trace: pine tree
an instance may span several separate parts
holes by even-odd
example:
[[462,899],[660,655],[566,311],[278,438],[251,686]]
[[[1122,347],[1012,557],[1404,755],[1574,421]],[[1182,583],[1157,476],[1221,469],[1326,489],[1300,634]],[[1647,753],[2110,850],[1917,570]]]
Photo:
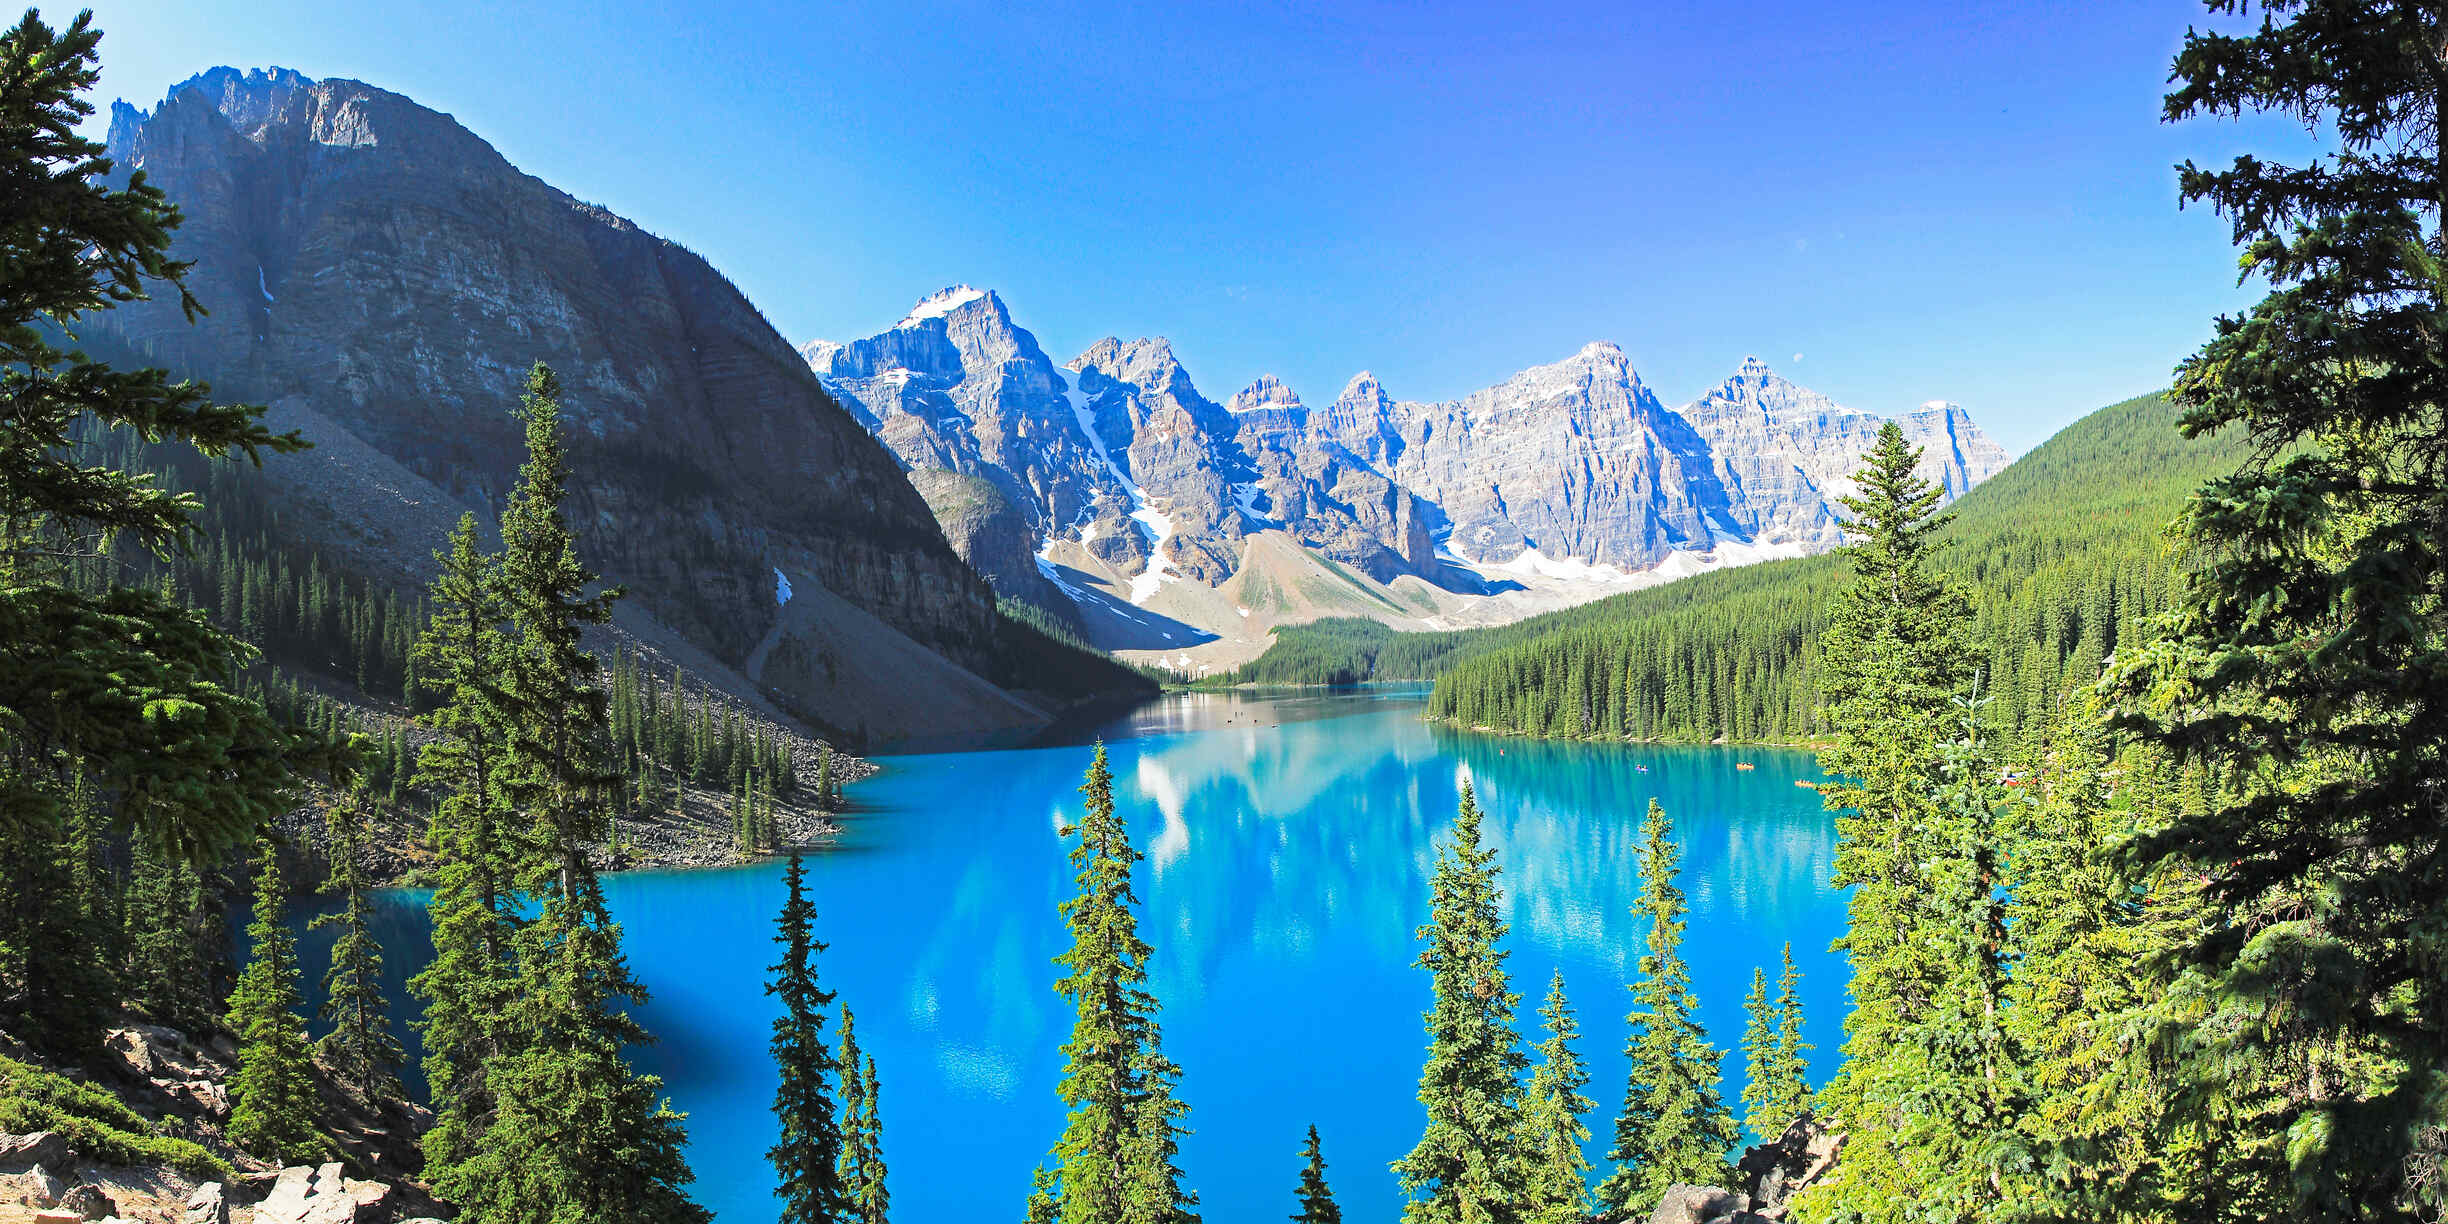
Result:
[[[804,893],[804,865],[800,855],[792,854],[785,872],[786,899],[777,923],[783,958],[773,966],[766,993],[779,997],[783,1012],[772,1024],[771,1052],[780,1077],[774,1104],[780,1138],[767,1154],[777,1173],[783,1224],[832,1224],[854,1214],[843,1179],[844,1123],[856,1126],[856,1114],[837,1121],[831,1087],[836,1058],[825,1042],[823,1010],[835,997],[819,987],[814,959],[827,946],[813,937],[815,909]],[[857,1075],[855,1066],[844,1065],[845,1081]]]
[[848,1218],[863,1224],[885,1224],[889,1207],[886,1165],[882,1156],[881,1127],[875,1064],[871,1056],[864,1056],[856,1041],[852,1011],[844,1006],[838,1067],[841,1078],[838,1125],[842,1140],[838,1177],[850,1206]]
[[298,967],[294,939],[284,920],[284,892],[276,851],[270,840],[260,840],[253,912],[247,931],[251,955],[231,997],[226,1023],[238,1040],[236,1068],[228,1084],[232,1110],[225,1131],[231,1143],[247,1151],[287,1163],[306,1163],[326,1150],[315,1121],[318,1113],[306,1027],[299,1015]]
[[[2441,793],[2448,757],[2448,344],[2437,323],[2448,311],[2448,124],[2442,124],[2441,16],[2433,5],[2307,0],[2265,7],[2258,27],[2241,34],[2190,32],[2175,62],[2166,119],[2270,113],[2302,123],[2324,151],[2298,166],[2242,154],[2226,170],[2181,166],[2180,193],[2230,218],[2245,273],[2266,279],[2271,292],[2245,314],[2219,318],[2213,339],[2178,368],[2174,393],[2188,436],[2230,430],[2248,436],[2253,452],[2241,469],[2202,488],[2179,524],[2198,564],[2156,642],[2116,659],[2119,725],[2235,785],[2215,802],[2143,834],[2137,857],[2206,875],[2215,921],[2183,950],[2183,961],[2214,984],[2211,1006],[2181,1026],[2182,1047],[2197,1074],[2244,1082],[2247,1067],[2288,1082],[2270,1120],[2285,1149],[2276,1184],[2294,1218],[2436,1218],[2448,1209],[2448,971],[2448,849]],[[2243,1108],[2214,1086],[2210,1107]]]
[[880,1118],[880,1091],[874,1058],[868,1054],[861,1061],[860,1079],[861,1089],[857,1131],[861,1170],[860,1179],[851,1189],[856,1219],[862,1224],[886,1224],[889,1212],[888,1170],[882,1152],[882,1126]]
[[[2290,1206],[2282,1181],[2253,1188],[2252,1161],[2232,1154],[2269,1146],[2252,1119],[2203,1117],[2181,1069],[2159,1055],[2159,1036],[2204,999],[2200,976],[2177,976],[2174,954],[2206,921],[2198,874],[2162,866],[2137,874],[2120,850],[2134,830],[2164,823],[2179,805],[2170,770],[2157,753],[2128,747],[2115,762],[2097,699],[2071,702],[2042,747],[2037,802],[2012,807],[2013,972],[2004,1019],[2017,1056],[2019,1085],[2030,1099],[2019,1121],[2034,1153],[2002,1191],[2009,1220],[2161,1221],[2200,1203],[2221,1203],[2230,1219],[2284,1219]],[[2219,1095],[2242,1100],[2255,1090],[2239,1066],[2219,1086]]]
[[1828,630],[1826,687],[1832,743],[1821,755],[1822,768],[1844,780],[1820,788],[1839,815],[1835,884],[1850,889],[1846,934],[1838,941],[1853,969],[1844,1063],[1816,1100],[1834,1124],[1851,1134],[1844,1164],[1811,1199],[1812,1218],[1957,1218],[1980,1214],[1987,1160],[2000,1149],[1986,1140],[2012,1124],[1996,1080],[1980,1081],[1981,1068],[1998,1071],[2003,1049],[1995,1011],[2001,986],[1995,770],[1962,695],[1973,684],[1962,597],[1929,566],[1941,489],[1913,473],[1920,455],[1896,429],[1882,429],[1853,498],[1846,499],[1853,580],[1841,593]]
[[[2023,1109],[2004,1023],[2006,922],[1996,812],[2005,801],[1997,763],[1978,734],[1976,702],[1963,702],[1961,737],[1939,751],[1933,792],[1917,836],[1918,926],[1908,933],[1915,993],[1889,1012],[1878,1057],[1862,1059],[1848,1042],[1848,1059],[1823,1096],[1850,1136],[1843,1161],[1812,1194],[1804,1216],[1811,1220],[1980,1220],[1993,1218],[2000,1203],[2001,1168],[2016,1145]],[[1863,1011],[1853,1016],[1857,1036]]]
[[1722,1054],[1710,1045],[1696,1014],[1698,1003],[1680,947],[1685,924],[1685,900],[1677,882],[1680,854],[1666,813],[1653,798],[1643,823],[1640,862],[1642,888],[1636,912],[1648,920],[1647,949],[1640,961],[1625,1053],[1631,1064],[1624,1102],[1608,1157],[1616,1166],[1597,1191],[1601,1204],[1619,1211],[1652,1203],[1674,1182],[1709,1185],[1723,1182],[1727,1155],[1740,1136],[1717,1090]]
[[409,984],[425,1005],[418,1027],[424,1052],[423,1069],[437,1116],[421,1141],[428,1179],[439,1183],[475,1155],[497,1109],[491,1081],[493,1066],[516,1049],[521,1035],[502,1023],[513,992],[511,946],[519,921],[514,894],[521,849],[512,837],[512,812],[496,773],[516,715],[500,682],[506,651],[496,559],[481,552],[475,517],[464,514],[436,559],[439,568],[430,592],[431,617],[413,648],[424,689],[440,700],[427,721],[441,734],[418,757],[416,782],[441,794],[431,820],[429,844],[437,859],[435,888],[429,900],[433,956]]
[[0,1013],[8,1030],[41,1049],[75,1061],[99,1053],[109,1012],[121,999],[121,954],[115,902],[101,853],[103,813],[82,773],[70,777],[63,800],[67,820],[60,830],[0,826]]
[[290,805],[298,772],[337,764],[335,747],[277,723],[236,684],[253,651],[198,611],[162,597],[156,585],[123,585],[97,562],[141,552],[158,564],[195,546],[198,499],[136,474],[92,463],[83,438],[180,442],[207,456],[259,459],[304,448],[297,434],[272,435],[260,422],[261,407],[211,403],[208,388],[155,369],[117,371],[52,341],[87,330],[94,314],[156,292],[174,293],[191,320],[199,307],[183,285],[188,266],[169,255],[180,212],[136,169],[120,187],[105,148],[77,131],[94,108],[81,96],[98,81],[98,34],[88,12],[56,31],[31,10],[0,34],[0,178],[11,184],[0,242],[0,371],[7,372],[0,396],[0,720],[13,746],[0,768],[0,812],[19,825],[57,831],[70,816],[64,779],[80,771],[104,794],[140,787],[151,799],[119,814],[155,828],[165,851],[193,861],[244,842]]
[[[1804,1019],[1799,992],[1801,975],[1794,959],[1790,941],[1782,948],[1782,966],[1774,1008],[1775,1033],[1773,1053],[1768,1063],[1768,1090],[1764,1097],[1771,1116],[1782,1119],[1773,1123],[1780,1129],[1813,1110],[1813,1099],[1809,1084],[1808,1053],[1815,1047],[1803,1037]],[[1766,1137],[1772,1133],[1762,1129],[1759,1133]]]
[[209,941],[201,879],[192,863],[169,849],[165,832],[140,827],[129,837],[130,866],[123,907],[124,944],[129,960],[126,977],[133,998],[143,1010],[167,1025],[194,1027],[205,1023],[214,1013],[208,994],[210,949],[219,946]]
[[1325,1177],[1326,1163],[1323,1158],[1319,1134],[1315,1125],[1310,1124],[1302,1151],[1304,1164],[1295,1193],[1300,1210],[1288,1218],[1295,1224],[1341,1224],[1342,1215]]
[[1074,1003],[1075,1017],[1058,1094],[1068,1110],[1064,1132],[1052,1151],[1053,1168],[1041,1168],[1030,1198],[1029,1216],[1073,1224],[1195,1224],[1196,1196],[1183,1189],[1174,1158],[1187,1109],[1172,1093],[1179,1070],[1161,1054],[1158,1002],[1145,986],[1151,948],[1138,935],[1132,867],[1140,858],[1116,809],[1105,749],[1099,742],[1082,786],[1083,818],[1064,832],[1075,839],[1069,853],[1079,892],[1061,907],[1073,943],[1055,962],[1065,970],[1055,989]]
[[580,631],[607,619],[616,591],[595,592],[561,508],[569,475],[560,432],[558,386],[541,364],[531,374],[523,406],[529,456],[503,513],[498,588],[515,635],[504,654],[500,684],[512,720],[496,761],[499,787],[530,820],[520,886],[536,899],[537,916],[513,937],[516,988],[503,1020],[526,1039],[489,1067],[497,1111],[477,1150],[455,1166],[432,1173],[436,1189],[474,1224],[702,1224],[711,1215],[688,1199],[682,1118],[662,1099],[660,1079],[634,1071],[624,1049],[652,1039],[630,1010],[646,996],[628,969],[586,847],[596,837],[620,778],[608,769],[607,705],[595,659],[581,648]]
[[371,903],[361,858],[364,811],[358,800],[351,796],[331,804],[325,820],[331,871],[324,890],[341,901],[341,909],[316,917],[311,927],[338,926],[324,985],[323,1017],[334,1026],[317,1047],[323,1061],[369,1100],[398,1096],[401,1087],[395,1073],[405,1055],[389,1030],[383,992],[381,947],[371,931]]
[[1521,1109],[1521,1123],[1525,1220],[1540,1224],[1580,1224],[1589,1216],[1587,1175],[1591,1167],[1583,1148],[1591,1133],[1583,1119],[1595,1104],[1582,1093],[1590,1078],[1573,1046],[1580,1032],[1566,998],[1561,970],[1556,971],[1541,1012],[1545,1036],[1538,1049],[1539,1061],[1528,1082]]
[[1739,1099],[1744,1109],[1743,1127],[1754,1136],[1774,1138],[1792,1118],[1779,1118],[1773,1102],[1777,1036],[1765,969],[1755,969],[1752,986],[1744,1001],[1746,1024],[1741,1047],[1745,1056],[1746,1083]]
[[1523,1194],[1519,1153],[1520,1073],[1528,1066],[1513,1025],[1520,995],[1510,990],[1501,943],[1509,929],[1501,917],[1496,853],[1481,842],[1482,815],[1469,783],[1463,786],[1454,832],[1438,849],[1431,889],[1431,918],[1416,934],[1424,946],[1415,963],[1431,973],[1432,1003],[1424,1018],[1430,1042],[1417,1093],[1428,1119],[1420,1142],[1393,1167],[1407,1201],[1404,1219],[1411,1224],[1455,1224],[1516,1219]]

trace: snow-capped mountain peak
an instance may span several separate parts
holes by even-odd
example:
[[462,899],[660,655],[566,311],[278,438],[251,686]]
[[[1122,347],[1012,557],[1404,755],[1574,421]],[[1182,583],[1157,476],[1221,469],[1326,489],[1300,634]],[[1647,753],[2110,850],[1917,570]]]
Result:
[[962,307],[989,297],[989,292],[964,284],[944,288],[920,300],[903,319],[894,325],[896,329],[913,327],[927,320],[946,317]]

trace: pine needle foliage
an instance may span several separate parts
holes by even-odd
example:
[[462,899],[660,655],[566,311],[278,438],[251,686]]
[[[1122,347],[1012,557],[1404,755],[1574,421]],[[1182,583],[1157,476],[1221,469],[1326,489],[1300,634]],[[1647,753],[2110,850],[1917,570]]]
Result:
[[1514,1024],[1520,995],[1509,987],[1496,851],[1483,842],[1482,815],[1472,785],[1464,783],[1452,834],[1438,845],[1431,883],[1430,919],[1415,934],[1422,946],[1415,963],[1430,975],[1432,1002],[1424,1017],[1429,1042],[1416,1096],[1427,1117],[1421,1140],[1393,1168],[1406,1201],[1405,1224],[1471,1224],[1518,1219],[1525,1198],[1520,1150],[1521,1074],[1528,1066]]
[[1066,829],[1077,892],[1061,906],[1072,944],[1055,962],[1064,972],[1055,989],[1074,1004],[1074,1026],[1062,1049],[1066,1065],[1057,1091],[1068,1112],[1065,1128],[1031,1193],[1028,1218],[1072,1224],[1195,1224],[1196,1195],[1185,1189],[1175,1159],[1188,1107],[1174,1095],[1180,1069],[1162,1054],[1157,1000],[1146,986],[1150,947],[1139,935],[1131,870],[1140,857],[1116,808],[1105,747],[1099,742],[1082,786],[1083,818]]
[[1727,1158],[1739,1134],[1718,1090],[1723,1053],[1711,1045],[1698,1017],[1698,999],[1680,949],[1687,922],[1685,898],[1677,882],[1681,853],[1665,810],[1653,798],[1642,823],[1640,850],[1641,893],[1635,912],[1646,920],[1646,950],[1640,960],[1625,1051],[1630,1064],[1623,1107],[1617,1118],[1608,1158],[1615,1166],[1596,1192],[1601,1205],[1618,1211],[1653,1204],[1674,1182],[1714,1186],[1724,1181]]

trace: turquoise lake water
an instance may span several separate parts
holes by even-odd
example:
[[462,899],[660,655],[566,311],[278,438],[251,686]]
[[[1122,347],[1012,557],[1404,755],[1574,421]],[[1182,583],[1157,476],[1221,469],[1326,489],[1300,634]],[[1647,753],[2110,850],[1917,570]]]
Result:
[[[1180,1160],[1212,1223],[1281,1219],[1290,1213],[1303,1128],[1320,1126],[1333,1189],[1352,1220],[1392,1221],[1400,1206],[1389,1164],[1416,1140],[1425,974],[1412,966],[1435,840],[1449,830],[1461,777],[1475,781],[1500,860],[1523,1029],[1532,1035],[1550,971],[1562,967],[1593,1072],[1592,1158],[1600,1165],[1622,1089],[1626,990],[1645,932],[1633,918],[1638,820],[1653,795],[1676,820],[1692,914],[1686,947],[1714,1043],[1732,1052],[1752,971],[1791,940],[1801,967],[1816,1077],[1832,1071],[1841,1034],[1843,970],[1827,944],[1842,928],[1842,898],[1830,888],[1833,822],[1794,780],[1819,776],[1808,753],[1759,749],[1538,744],[1452,732],[1423,723],[1417,694],[1197,695],[1171,697],[1057,747],[880,758],[884,773],[852,787],[846,836],[809,862],[826,985],[851,1007],[879,1069],[894,1218],[916,1222],[1017,1220],[1033,1168],[1059,1133],[1063,1115],[1052,1093],[1070,1012],[1051,990],[1070,875],[1056,825],[1076,809],[1091,733],[1107,739],[1121,807],[1140,837],[1143,920],[1168,1051],[1185,1069],[1180,1093],[1193,1109]],[[633,968],[654,994],[642,1015],[661,1043],[638,1054],[687,1113],[697,1196],[726,1224],[771,1220],[769,1002],[762,990],[782,888],[779,862],[717,871],[630,873],[606,879]],[[383,932],[396,989],[424,953],[420,895],[388,894]],[[319,975],[328,930],[305,946],[310,976]],[[1730,1052],[1727,1098],[1740,1091],[1741,1056]]]

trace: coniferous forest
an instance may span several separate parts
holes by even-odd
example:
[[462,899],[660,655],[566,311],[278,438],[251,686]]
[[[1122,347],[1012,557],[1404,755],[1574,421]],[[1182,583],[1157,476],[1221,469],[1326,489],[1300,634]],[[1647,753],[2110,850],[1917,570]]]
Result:
[[[2179,167],[2182,200],[2226,220],[2261,299],[2220,319],[2165,392],[2102,408],[1953,502],[1894,421],[1859,458],[1836,553],[1704,575],[1496,628],[1412,635],[1349,619],[1297,626],[1219,685],[1434,681],[1424,712],[1448,731],[1573,740],[1807,745],[1843,913],[1841,1048],[1815,1050],[1796,948],[1745,970],[1739,1033],[1706,1022],[1725,980],[1693,934],[1717,899],[1698,894],[1688,813],[1644,794],[1611,797],[1638,938],[1611,981],[1523,971],[1542,914],[1521,902],[1546,843],[1500,836],[1499,799],[1466,776],[1427,840],[1408,963],[1420,1002],[1415,1095],[1370,1104],[1418,1129],[1398,1159],[1363,1171],[1311,1117],[1283,1115],[1278,1167],[1195,1167],[1200,1073],[1167,1023],[1166,945],[1191,933],[1150,901],[1182,849],[1146,827],[1102,740],[1052,832],[1063,856],[1059,954],[1034,971],[1064,1021],[1034,1038],[1057,1076],[1041,1160],[997,1189],[1029,1224],[1196,1224],[1203,1182],[1278,1186],[1290,1220],[1340,1224],[1356,1176],[1391,1179],[1407,1224],[1582,1224],[1587,1221],[2436,1221],[2448,1215],[2448,206],[2448,20],[2428,6],[2299,0],[2238,34],[2189,33],[2171,69],[2162,119],[2281,115],[2335,139],[2331,156]],[[522,362],[516,479],[426,548],[416,590],[327,554],[260,482],[261,470],[319,462],[307,439],[89,332],[138,300],[201,311],[179,252],[180,204],[85,134],[102,51],[90,13],[56,24],[32,10],[0,35],[0,1144],[32,1207],[110,1219],[99,1184],[66,1184],[64,1167],[175,1175],[188,1221],[337,1201],[379,1181],[391,1215],[493,1224],[686,1224],[714,1219],[691,1165],[690,1119],[646,1062],[655,1012],[605,880],[656,839],[696,836],[719,863],[779,867],[762,987],[772,1094],[771,1197],[787,1224],[885,1224],[904,1182],[890,1009],[831,977],[822,857],[870,766],[765,697],[694,676],[618,619],[632,594],[589,556],[576,372]],[[997,660],[970,679],[1065,700],[1147,697],[1155,684],[1035,605],[1009,598],[980,631]],[[192,1099],[120,1089],[97,1069],[135,1044],[148,1065],[196,1066]],[[376,915],[401,882],[419,886],[429,954],[402,966]],[[391,978],[405,978],[413,1043],[391,1026]]]

